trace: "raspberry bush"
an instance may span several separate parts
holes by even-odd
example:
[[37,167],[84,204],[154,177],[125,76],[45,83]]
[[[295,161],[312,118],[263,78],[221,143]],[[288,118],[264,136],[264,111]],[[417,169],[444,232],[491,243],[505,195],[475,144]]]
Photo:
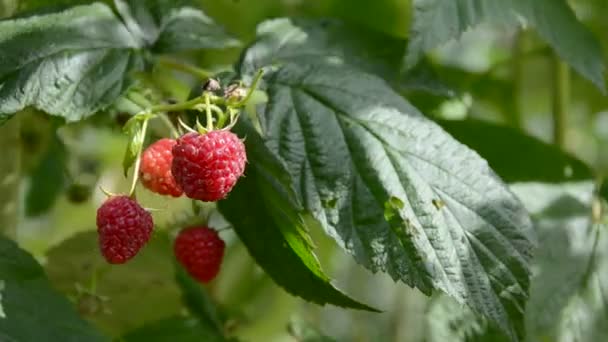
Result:
[[0,179],[0,341],[352,341],[602,341],[607,339],[608,264],[606,158],[608,107],[602,46],[608,42],[603,27],[608,8],[600,1],[537,0],[374,1],[215,1],[119,0],[101,2],[5,0],[0,3],[0,143],[4,151]]

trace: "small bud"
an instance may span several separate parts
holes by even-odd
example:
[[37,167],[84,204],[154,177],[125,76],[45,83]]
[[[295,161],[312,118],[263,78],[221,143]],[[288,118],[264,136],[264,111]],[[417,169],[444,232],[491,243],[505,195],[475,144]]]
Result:
[[214,92],[221,90],[221,86],[219,80],[211,78],[210,78],[203,84],[203,88],[202,86],[203,91]]
[[224,97],[227,99],[236,100],[238,100],[237,101],[242,99],[246,96],[247,92],[247,88],[241,87],[239,83],[235,83],[230,85],[225,89]]

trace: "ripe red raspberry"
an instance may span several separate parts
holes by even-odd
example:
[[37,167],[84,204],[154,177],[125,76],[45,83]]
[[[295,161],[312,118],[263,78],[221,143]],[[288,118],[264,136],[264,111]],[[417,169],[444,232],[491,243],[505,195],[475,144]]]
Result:
[[107,199],[97,211],[97,225],[99,237],[99,245],[102,254],[107,261],[112,264],[122,264],[134,257],[138,252],[148,241],[152,232],[153,224],[152,216],[135,201],[127,196],[115,196]]
[[188,272],[193,277],[201,282],[206,283],[214,279],[219,272],[225,248],[225,244],[216,231],[205,226],[193,227],[183,229],[178,235],[174,243],[174,252],[177,260]]
[[171,167],[173,159],[172,149],[176,142],[172,139],[164,138],[153,143],[143,152],[141,157],[140,176],[141,181],[144,186],[151,191],[163,195],[169,195],[174,197],[178,197],[182,195],[182,191],[176,183],[171,171]]
[[212,131],[206,134],[189,133],[178,139],[176,144],[173,148],[173,156],[172,171],[177,183],[188,197],[204,201],[217,201],[224,198],[232,189],[244,171],[247,159],[244,144],[235,134],[229,131]]

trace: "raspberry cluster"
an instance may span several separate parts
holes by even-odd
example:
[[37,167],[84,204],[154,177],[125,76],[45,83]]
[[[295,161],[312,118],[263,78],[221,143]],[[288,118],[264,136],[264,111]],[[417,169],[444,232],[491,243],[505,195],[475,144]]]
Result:
[[140,176],[143,184],[148,190],[163,195],[178,197],[185,193],[187,197],[201,201],[212,202],[225,198],[235,185],[237,181],[243,174],[247,159],[244,144],[233,132],[221,130],[216,130],[203,134],[193,132],[188,133],[176,140],[168,139],[162,139],[149,146],[142,154]]
[[[186,196],[194,201],[213,202],[226,198],[245,171],[247,156],[243,141],[229,130],[236,124],[241,109],[246,105],[262,76],[259,71],[248,90],[239,81],[222,87],[217,79],[209,79],[192,99],[181,103],[169,100],[163,104],[153,105],[130,117],[124,124],[123,128],[130,138],[123,165],[126,173],[131,166],[135,168],[129,195],[113,195],[108,193],[109,198],[97,210],[97,224],[101,254],[110,264],[122,264],[135,257],[150,239],[154,224],[151,214],[135,200],[135,191],[138,181],[148,190],[157,194],[172,197]],[[208,227],[206,223],[197,225],[179,224],[181,230],[175,239],[173,251],[177,260],[192,277],[203,283],[211,281],[218,274],[226,245],[216,230]],[[176,138],[180,133],[177,129],[177,123],[188,132],[175,139],[169,138],[158,139],[143,150],[148,120],[160,117]],[[196,130],[181,121],[184,111],[199,112],[195,118]],[[146,104],[145,95],[139,95],[136,102]],[[204,217],[194,210],[199,218]],[[202,117],[206,126],[200,123]]]
[[[244,143],[233,133],[226,130],[213,130],[206,133],[188,133],[175,140],[166,138],[156,141],[142,152],[139,178],[144,187],[157,194],[178,197],[183,194],[192,199],[210,202],[220,200],[226,197],[243,174],[247,160]],[[97,223],[101,253],[109,264],[122,264],[133,258],[148,241],[152,232],[153,224],[152,216],[132,198],[127,196],[112,196],[97,210]],[[215,230],[205,226],[184,228],[175,239],[174,250],[176,258],[193,277],[201,282],[209,282],[218,274],[223,256],[225,245]]]

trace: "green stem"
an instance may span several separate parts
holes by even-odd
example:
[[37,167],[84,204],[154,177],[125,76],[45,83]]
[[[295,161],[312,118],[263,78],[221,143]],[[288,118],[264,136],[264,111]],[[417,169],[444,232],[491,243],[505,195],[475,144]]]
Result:
[[16,239],[17,235],[17,226],[19,214],[19,189],[21,170],[20,171],[21,159],[20,124],[18,114],[3,125],[0,129],[0,145],[3,146],[3,161],[0,165],[0,234],[3,233],[10,238]]
[[98,273],[99,271],[96,267],[93,271],[91,276],[89,290],[92,294],[96,294],[97,292],[97,287]]
[[180,137],[179,133],[174,125],[168,117],[166,113],[159,113],[158,117],[165,125],[170,131],[172,137],[176,139]]
[[604,210],[604,206],[602,202],[602,190],[605,180],[603,174],[599,174],[596,176],[595,187],[592,200],[591,212],[592,222],[596,224],[600,224],[602,220],[603,220],[605,216]]
[[[137,155],[137,156],[134,167],[132,177],[132,182],[131,187],[129,193],[129,197],[134,198],[135,198],[135,191],[137,184],[139,176],[139,171],[141,163],[141,155],[143,148],[143,144],[139,149]],[[148,125],[148,119],[145,119],[142,125],[142,133],[145,138],[146,134],[146,133]]]
[[152,106],[152,104],[146,97],[135,91],[132,91],[127,93],[127,98],[137,105],[138,106],[143,110],[144,109]]
[[146,112],[151,113],[164,112],[179,111],[188,110],[192,108],[196,105],[200,104],[204,102],[204,97],[197,97],[195,98],[181,103],[173,104],[168,104],[152,106],[145,110]]
[[209,95],[206,91],[204,94],[205,106],[206,118],[207,122],[206,123],[206,127],[207,131],[209,131],[213,130],[213,119],[211,111],[211,105]]
[[[130,100],[140,107],[142,111],[148,108],[153,107],[150,101],[142,95],[136,92],[129,92],[127,95],[128,99]],[[165,113],[162,113],[157,116],[166,126],[169,130],[171,134],[174,138],[178,138],[180,135],[176,128],[173,124],[169,119]]]
[[240,107],[245,105],[249,100],[254,92],[257,88],[260,81],[263,75],[263,71],[261,68],[257,73],[251,85],[248,90],[248,92],[244,98],[240,101],[235,104],[234,107]]
[[567,114],[568,110],[570,93],[570,72],[568,66],[556,56],[554,58],[554,73],[553,96],[553,121],[554,125],[553,130],[553,136],[554,144],[563,149],[566,145]]
[[161,56],[156,59],[160,65],[176,70],[191,74],[197,77],[202,79],[206,79],[210,78],[213,74],[212,72],[202,69],[192,65],[181,62],[177,60],[162,56]]
[[523,120],[520,106],[521,104],[521,98],[520,93],[522,89],[523,69],[522,63],[523,59],[524,36],[525,32],[520,30],[516,35],[513,45],[512,67],[512,71],[514,95],[512,108],[512,112],[509,114],[511,121],[511,125],[515,128],[522,130],[523,128]]
[[[227,116],[223,111],[222,111],[218,113],[218,120],[216,125],[218,129],[219,129],[223,128],[226,122]],[[232,108],[228,108],[229,112],[231,109]]]

